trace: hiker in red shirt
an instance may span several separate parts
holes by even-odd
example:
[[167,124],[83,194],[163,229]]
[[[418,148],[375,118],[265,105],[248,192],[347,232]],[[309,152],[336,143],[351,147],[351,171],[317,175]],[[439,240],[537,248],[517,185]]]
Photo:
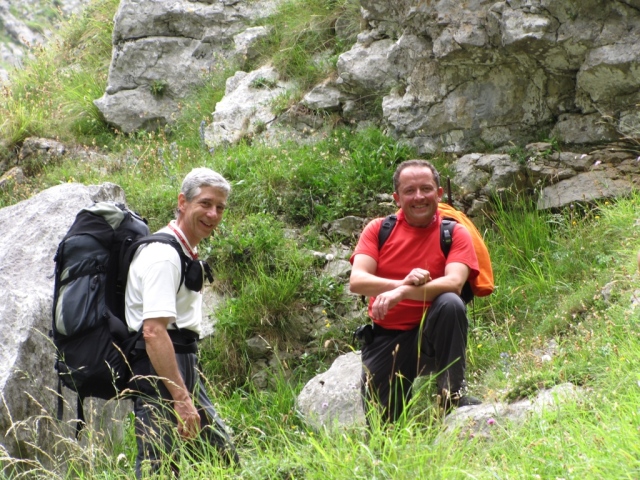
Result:
[[478,400],[466,394],[465,365],[468,323],[465,304],[459,296],[466,281],[478,275],[478,262],[469,231],[459,223],[455,225],[450,251],[446,257],[440,246],[441,222],[438,206],[443,194],[438,172],[428,161],[411,159],[399,165],[393,177],[395,201],[400,208],[395,226],[380,251],[378,241],[382,218],[375,219],[366,226],[351,258],[352,268],[350,286],[351,292],[370,297],[368,312],[374,324],[362,345],[363,379],[362,387],[366,412],[376,403],[385,421],[396,421],[411,396],[411,387],[416,376],[429,371],[438,372],[437,383],[440,406],[447,412],[451,407],[479,404]]

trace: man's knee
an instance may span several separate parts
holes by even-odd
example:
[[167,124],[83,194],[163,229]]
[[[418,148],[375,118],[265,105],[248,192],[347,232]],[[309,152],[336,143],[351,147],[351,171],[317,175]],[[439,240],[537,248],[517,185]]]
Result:
[[466,306],[460,296],[455,293],[451,292],[445,292],[436,297],[433,301],[431,307],[432,309],[436,308],[451,311],[458,311],[466,313]]
[[447,292],[436,297],[429,308],[427,315],[427,328],[423,335],[435,342],[437,337],[443,336],[447,338],[455,332],[460,332],[466,338],[466,334],[468,326],[468,321],[466,313],[466,306],[460,297],[454,293]]

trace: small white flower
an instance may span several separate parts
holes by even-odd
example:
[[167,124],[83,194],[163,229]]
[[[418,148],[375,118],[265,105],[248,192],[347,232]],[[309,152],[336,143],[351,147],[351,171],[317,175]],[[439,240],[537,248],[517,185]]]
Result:
[[597,166],[601,164],[601,161],[599,160],[595,162],[594,165],[595,166]]
[[582,154],[580,157],[580,159],[584,159],[586,156],[587,158],[587,154]]

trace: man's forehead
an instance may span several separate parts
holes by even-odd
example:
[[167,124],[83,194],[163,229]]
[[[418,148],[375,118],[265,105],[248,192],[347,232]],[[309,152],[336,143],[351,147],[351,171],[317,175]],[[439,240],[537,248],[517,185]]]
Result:
[[399,182],[401,185],[404,179],[405,182],[414,180],[417,181],[424,181],[431,182],[435,184],[435,179],[432,171],[428,167],[412,166],[413,167],[408,167],[401,171],[399,177]]
[[220,188],[209,186],[201,186],[200,190],[194,199],[201,200],[226,201],[228,196],[227,192]]

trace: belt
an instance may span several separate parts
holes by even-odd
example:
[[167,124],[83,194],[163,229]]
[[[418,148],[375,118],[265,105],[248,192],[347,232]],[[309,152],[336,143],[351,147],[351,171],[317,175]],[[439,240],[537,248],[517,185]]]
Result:
[[[190,353],[197,353],[198,349],[197,342],[198,344],[199,334],[190,330],[184,329],[172,329],[167,331],[174,347],[175,353],[179,354]],[[135,343],[135,350],[146,350],[146,343],[142,337]]]
[[374,322],[373,325],[373,331],[374,335],[379,336],[393,336],[398,335],[406,331],[407,330],[401,330],[387,329],[381,326]]

